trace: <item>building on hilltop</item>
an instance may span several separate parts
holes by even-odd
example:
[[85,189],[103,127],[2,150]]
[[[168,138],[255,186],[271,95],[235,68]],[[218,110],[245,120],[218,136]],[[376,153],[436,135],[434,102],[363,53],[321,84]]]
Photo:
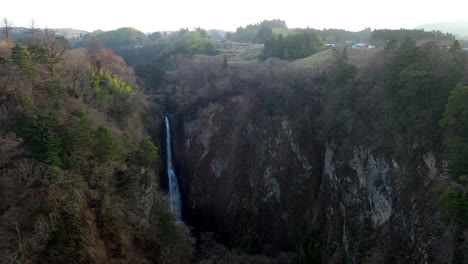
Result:
[[355,49],[375,49],[376,47],[375,45],[367,43],[359,43],[352,45],[352,48]]

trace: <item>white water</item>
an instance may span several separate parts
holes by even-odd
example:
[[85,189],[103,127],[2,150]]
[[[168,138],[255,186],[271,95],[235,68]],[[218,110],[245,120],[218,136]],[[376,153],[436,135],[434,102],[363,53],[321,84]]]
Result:
[[181,198],[178,184],[173,165],[172,155],[170,125],[168,117],[166,115],[165,119],[166,133],[166,158],[169,188],[170,204],[170,208],[175,217],[178,223],[182,221],[181,216]]

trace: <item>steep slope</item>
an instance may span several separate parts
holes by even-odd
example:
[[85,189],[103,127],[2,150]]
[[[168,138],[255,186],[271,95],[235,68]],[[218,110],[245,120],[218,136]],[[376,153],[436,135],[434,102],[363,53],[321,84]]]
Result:
[[[0,47],[0,247],[1,263],[190,263],[192,242],[184,225],[176,225],[174,219],[167,209],[167,201],[159,186],[159,163],[158,150],[148,136],[144,124],[149,106],[146,98],[142,93],[131,70],[126,67],[122,59],[111,52],[103,49],[88,51],[83,49],[67,51],[63,39],[48,35],[46,39],[38,39],[31,43]],[[53,53],[59,49],[63,49],[63,53]]]
[[[171,112],[174,128],[175,159],[181,182],[186,216],[198,229],[218,232],[229,246],[245,252],[261,253],[280,258],[283,251],[293,253],[289,260],[298,263],[462,263],[464,256],[467,202],[463,179],[447,169],[446,131],[439,127],[450,92],[458,81],[466,80],[462,72],[465,59],[456,43],[451,51],[439,49],[431,43],[418,47],[408,39],[392,51],[382,51],[367,55],[357,66],[350,64],[345,54],[335,54],[335,62],[326,69],[304,68],[273,59],[262,63],[230,63],[226,69],[220,58],[202,58],[180,61],[175,70],[169,72],[162,104],[166,112]],[[432,86],[424,81],[424,76],[431,80]],[[430,63],[434,59],[446,65]],[[442,70],[450,68],[450,73]]]

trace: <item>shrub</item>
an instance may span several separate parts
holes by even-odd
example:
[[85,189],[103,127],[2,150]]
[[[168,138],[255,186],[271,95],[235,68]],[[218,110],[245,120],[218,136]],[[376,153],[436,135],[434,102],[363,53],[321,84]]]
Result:
[[134,157],[141,167],[142,166],[148,167],[158,159],[157,147],[154,145],[152,141],[148,139],[145,139],[140,142],[138,150],[134,152]]
[[94,156],[98,161],[105,162],[113,159],[116,157],[117,145],[117,140],[110,130],[104,127],[98,127],[94,132],[94,145],[93,150]]
[[93,138],[94,134],[93,127],[93,123],[85,112],[76,110],[64,126],[63,141],[63,149],[64,147],[63,158],[65,167],[77,169],[83,169],[87,167],[89,157],[94,143]]
[[457,225],[464,227],[468,226],[468,200],[465,195],[462,188],[459,186],[452,186],[448,187],[443,184],[439,184],[436,188],[439,194],[435,202],[435,206],[439,209],[442,215],[442,219],[448,224],[452,222]]
[[452,91],[447,103],[443,119],[440,122],[441,126],[449,129],[448,151],[447,156],[448,164],[448,168],[455,180],[464,175],[468,175],[468,141],[467,137],[468,133],[468,107],[467,103],[468,97],[468,86],[464,86],[459,84]]
[[31,58],[30,53],[26,50],[17,44],[11,49],[12,51],[11,60],[13,64],[18,66],[23,73],[27,76],[31,77],[35,75],[36,75],[36,69],[31,60]]
[[91,85],[95,92],[97,98],[109,104],[108,111],[111,115],[119,119],[123,118],[123,117],[128,115],[131,111],[133,90],[132,87],[112,73],[101,69],[97,71],[91,73],[90,79]]
[[449,149],[447,155],[448,165],[447,167],[451,174],[453,179],[458,182],[459,182],[462,176],[468,176],[468,138],[456,137],[450,137],[448,144]]
[[64,139],[64,149],[68,151],[77,151],[85,149],[90,147],[92,143],[93,131],[93,126],[92,122],[86,113],[78,110],[73,112],[73,115],[67,123],[66,125]]
[[161,235],[162,243],[163,247],[169,247],[173,245],[179,238],[180,234],[175,221],[176,221],[175,217],[169,212],[160,212],[159,215],[159,222],[161,231]]
[[59,122],[55,115],[51,113],[43,114],[33,115],[28,111],[24,111],[16,125],[16,133],[24,139],[24,144],[37,156],[39,160],[47,164],[62,167],[62,161],[60,157],[63,150],[62,140],[59,134]]

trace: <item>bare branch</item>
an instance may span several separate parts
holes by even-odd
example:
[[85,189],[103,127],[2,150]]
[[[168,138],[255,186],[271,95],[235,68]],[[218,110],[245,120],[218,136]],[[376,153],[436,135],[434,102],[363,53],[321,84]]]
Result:
[[7,43],[10,44],[11,44],[11,33],[13,25],[14,24],[10,21],[5,17],[4,17],[2,21],[2,30],[5,37]]
[[29,22],[29,29],[27,33],[30,34],[32,39],[34,40],[36,37],[37,28],[35,19],[33,18],[31,18]]
[[44,31],[44,35],[42,38],[42,46],[44,46],[49,52],[53,63],[57,63],[62,61],[65,51],[69,49],[69,44],[68,40],[61,36],[57,36],[55,32],[56,31],[51,30],[46,27]]

